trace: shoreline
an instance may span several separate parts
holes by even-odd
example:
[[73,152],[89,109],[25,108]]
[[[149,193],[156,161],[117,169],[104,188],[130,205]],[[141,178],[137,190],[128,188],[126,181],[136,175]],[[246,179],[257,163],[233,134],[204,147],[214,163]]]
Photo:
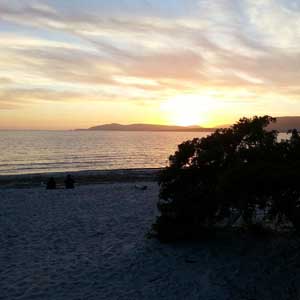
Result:
[[73,176],[77,185],[99,184],[121,182],[128,182],[157,181],[158,172],[163,168],[138,168],[136,169],[123,169],[101,170],[89,170],[75,171],[55,172],[26,174],[4,175],[0,175],[0,189],[17,188],[44,187],[49,178],[50,177],[54,177],[57,182],[57,187],[59,188],[63,187],[66,175],[69,174]]

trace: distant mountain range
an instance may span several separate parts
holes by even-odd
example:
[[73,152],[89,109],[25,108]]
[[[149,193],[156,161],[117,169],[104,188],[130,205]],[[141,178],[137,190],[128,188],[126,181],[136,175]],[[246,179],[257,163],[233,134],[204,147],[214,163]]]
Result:
[[300,116],[286,116],[284,117],[277,117],[276,120],[277,120],[276,123],[273,123],[269,125],[268,129],[272,130],[276,130],[280,132],[286,132],[290,129],[298,129],[296,130],[300,131]]
[[79,130],[100,131],[100,130],[113,131],[172,131],[195,132],[215,131],[215,128],[206,128],[198,126],[186,126],[188,127],[182,126],[161,125],[149,124],[136,124],[124,125],[116,123],[111,123],[113,124],[107,124],[95,126],[91,127],[87,129],[76,129]]
[[[224,125],[212,128],[208,128],[197,126],[176,126],[166,125],[144,124],[136,124],[124,125],[116,123],[110,123],[112,124],[107,124],[95,126],[91,127],[87,129],[75,129],[82,131],[116,131],[157,131],[192,132],[211,132],[219,128],[223,128],[231,126],[229,125]],[[273,130],[277,130],[280,132],[285,132],[290,129],[296,129],[300,131],[300,116],[288,116],[286,117],[277,117],[277,122],[270,125],[267,129]]]

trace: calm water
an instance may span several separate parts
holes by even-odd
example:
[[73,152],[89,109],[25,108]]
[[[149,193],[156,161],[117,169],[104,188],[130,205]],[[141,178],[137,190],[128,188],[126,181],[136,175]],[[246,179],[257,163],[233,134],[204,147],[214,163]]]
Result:
[[176,146],[183,141],[195,137],[205,136],[207,133],[183,132],[130,132],[96,131],[85,132],[75,131],[0,131],[0,175],[67,171],[117,169],[161,167],[166,165],[168,157],[176,150]]

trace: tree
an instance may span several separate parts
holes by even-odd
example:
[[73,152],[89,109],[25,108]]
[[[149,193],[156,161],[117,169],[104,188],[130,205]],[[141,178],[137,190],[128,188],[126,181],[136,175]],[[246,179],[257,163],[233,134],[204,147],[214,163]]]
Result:
[[161,214],[153,225],[154,234],[162,240],[172,240],[197,237],[218,227],[233,225],[229,220],[243,219],[244,224],[250,224],[255,222],[257,208],[266,211],[266,218],[282,220],[284,216],[298,229],[300,229],[300,208],[298,208],[298,200],[300,196],[300,186],[298,182],[298,176],[300,169],[300,136],[296,130],[290,131],[290,139],[278,141],[278,131],[267,131],[267,126],[276,119],[268,116],[250,118],[243,118],[229,128],[217,130],[209,136],[186,141],[179,145],[177,150],[169,159],[169,166],[162,171],[159,177],[160,193],[159,197],[158,208]]

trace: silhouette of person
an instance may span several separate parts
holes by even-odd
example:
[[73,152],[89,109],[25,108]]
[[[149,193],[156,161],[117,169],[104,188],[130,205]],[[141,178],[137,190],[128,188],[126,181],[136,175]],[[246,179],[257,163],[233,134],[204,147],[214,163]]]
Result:
[[69,174],[68,174],[64,182],[65,184],[65,188],[68,189],[74,189],[74,186],[75,182],[71,175]]
[[48,181],[46,187],[46,189],[53,190],[51,189],[56,189],[56,182],[54,178],[52,176]]

